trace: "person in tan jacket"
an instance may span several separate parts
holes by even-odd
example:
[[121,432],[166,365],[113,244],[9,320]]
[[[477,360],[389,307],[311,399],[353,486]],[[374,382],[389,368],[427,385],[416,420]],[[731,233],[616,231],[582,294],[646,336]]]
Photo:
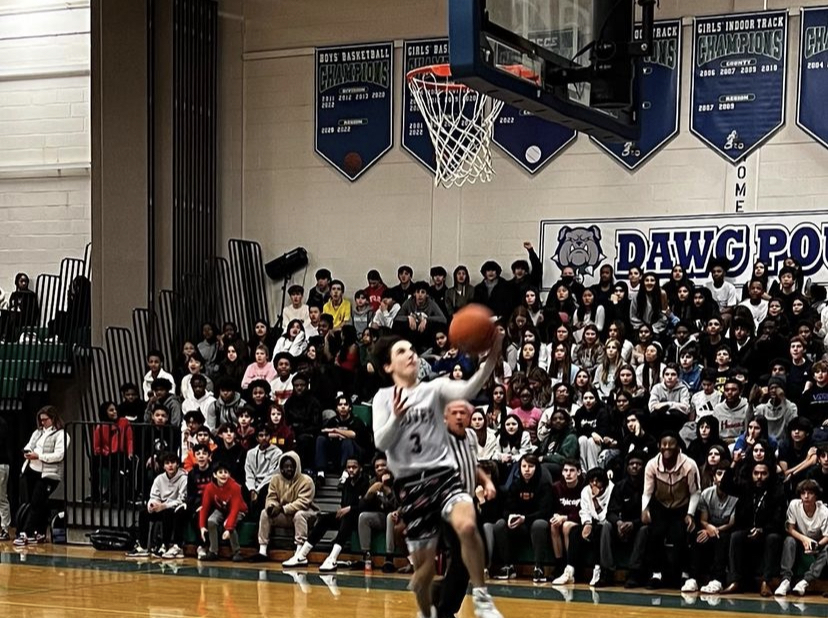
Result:
[[283,454],[279,460],[279,470],[270,480],[265,506],[259,518],[258,538],[260,551],[252,557],[251,561],[267,561],[267,547],[272,526],[294,530],[294,540],[298,551],[306,541],[309,528],[316,516],[318,509],[314,503],[315,493],[315,485],[311,477],[301,472],[301,462],[299,457],[293,450]]

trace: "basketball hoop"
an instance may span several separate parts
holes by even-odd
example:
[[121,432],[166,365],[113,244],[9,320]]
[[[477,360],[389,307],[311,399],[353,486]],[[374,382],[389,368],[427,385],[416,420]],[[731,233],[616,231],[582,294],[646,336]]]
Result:
[[[435,186],[441,184],[446,188],[477,182],[488,182],[493,175],[491,149],[491,140],[495,121],[503,106],[502,102],[452,80],[450,66],[446,64],[436,64],[413,69],[406,74],[408,86],[425,120],[434,146],[436,163]],[[523,66],[499,67],[534,81],[534,77]]]

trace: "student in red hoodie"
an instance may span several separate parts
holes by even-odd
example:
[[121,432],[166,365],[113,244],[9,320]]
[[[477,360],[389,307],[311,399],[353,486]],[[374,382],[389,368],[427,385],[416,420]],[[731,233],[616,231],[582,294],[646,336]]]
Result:
[[94,500],[113,501],[117,502],[122,493],[122,488],[119,482],[120,472],[125,472],[128,460],[133,454],[134,449],[132,427],[127,419],[119,416],[118,409],[115,403],[111,401],[105,401],[99,407],[99,416],[101,423],[94,428],[93,439],[94,464],[91,469],[93,479],[92,490]]
[[219,528],[223,528],[222,539],[229,540],[233,554],[232,559],[235,563],[243,561],[236,526],[247,511],[247,506],[243,499],[240,485],[231,478],[231,471],[226,462],[220,460],[214,465],[213,476],[213,482],[204,489],[202,504],[199,520],[202,540],[206,541],[209,533],[209,549],[207,555],[201,560],[212,561],[218,559],[219,539]]

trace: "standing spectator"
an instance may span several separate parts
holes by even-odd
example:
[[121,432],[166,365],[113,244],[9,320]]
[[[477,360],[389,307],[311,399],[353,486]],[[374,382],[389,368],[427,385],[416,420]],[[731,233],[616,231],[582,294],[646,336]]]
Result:
[[315,287],[311,289],[308,295],[308,306],[317,306],[322,307],[330,299],[331,271],[325,268],[321,268],[316,271],[315,275],[316,283]]
[[[204,489],[212,482],[213,476],[211,461],[211,451],[207,444],[196,444],[191,451],[195,462],[192,468],[187,472],[187,516],[197,530],[199,527],[199,520],[203,497]],[[202,542],[198,543],[197,556],[199,560],[203,559],[208,553]]]
[[[260,516],[258,532],[259,550],[250,560],[255,562],[268,560],[267,551],[271,528],[275,527],[293,529],[297,555],[307,539],[309,523],[315,518],[318,509],[314,503],[315,493],[315,486],[311,477],[301,472],[301,460],[295,452],[290,451],[283,454],[279,460],[279,472],[272,477],[269,484],[265,507]],[[304,561],[298,561],[296,566],[308,564],[305,558]]]
[[510,579],[517,576],[513,565],[513,548],[521,541],[530,540],[534,555],[533,582],[538,583],[547,581],[543,568],[543,557],[549,542],[548,520],[552,513],[553,504],[550,480],[534,455],[524,455],[519,462],[519,474],[507,492],[505,516],[495,524],[494,533],[495,543],[503,566],[495,577],[497,579]]
[[10,434],[8,424],[0,416],[0,542],[10,540],[9,528],[11,521],[11,516],[10,505],[8,495],[8,484],[11,460],[11,454],[9,444]]
[[57,409],[53,406],[45,406],[37,412],[37,428],[32,434],[23,451],[25,460],[20,481],[20,503],[30,505],[27,510],[22,511],[22,515],[17,523],[19,533],[14,545],[25,546],[30,542],[39,543],[47,542],[45,534],[49,518],[49,498],[62,480],[65,451],[71,440],[64,430],[64,424]]
[[698,582],[706,573],[710,575],[708,583],[701,588],[703,593],[714,594],[721,592],[725,579],[730,543],[730,535],[735,524],[735,510],[738,498],[726,494],[721,488],[721,481],[730,464],[726,459],[719,460],[714,476],[714,485],[703,490],[699,504],[699,530],[691,544],[690,556],[691,560],[690,576],[682,587],[681,592],[695,592],[699,589]]
[[784,495],[775,478],[775,470],[771,470],[767,463],[755,462],[750,471],[750,483],[742,484],[737,482],[734,464],[725,472],[720,485],[724,492],[738,499],[735,512],[735,525],[731,537],[728,567],[728,585],[721,593],[726,594],[739,593],[753,576],[754,565],[758,565],[761,555],[762,575],[760,595],[768,598],[772,593],[769,583],[777,570],[782,542],[782,530],[785,507]]
[[[116,502],[122,496],[121,476],[126,470],[129,459],[133,456],[134,448],[132,428],[128,420],[118,416],[118,409],[114,402],[106,401],[99,406],[99,419],[101,423],[93,429],[93,452],[95,456],[91,467],[92,477],[92,495],[94,501]],[[2,483],[0,479],[0,501],[2,501]],[[2,461],[2,446],[0,442],[0,461]]]
[[799,499],[792,500],[787,507],[786,522],[787,537],[784,539],[781,563],[781,582],[774,594],[780,596],[786,596],[791,589],[791,581],[793,577],[793,568],[802,552],[815,558],[801,580],[793,587],[793,591],[800,596],[804,596],[809,586],[820,577],[828,561],[828,506],[817,499],[822,489],[816,481],[805,480],[798,483],[796,489]]
[[513,308],[520,303],[516,301],[514,287],[501,277],[502,269],[496,261],[488,260],[481,266],[480,273],[484,277],[483,281],[475,286],[473,301],[487,306],[495,316],[505,319],[511,315]]
[[679,436],[674,432],[666,432],[659,438],[659,454],[647,463],[645,470],[641,521],[649,526],[648,541],[648,563],[652,568],[652,576],[647,588],[655,589],[661,587],[666,555],[663,550],[665,543],[672,546],[675,553],[672,557],[675,565],[687,564],[683,558],[686,551],[686,534],[695,530],[695,515],[700,496],[700,476],[696,463],[681,452]]
[[238,538],[237,525],[244,516],[248,509],[243,499],[240,485],[231,476],[231,472],[225,461],[217,461],[213,466],[213,482],[204,489],[199,523],[202,541],[206,541],[209,534],[209,549],[203,560],[212,561],[218,559],[219,543],[219,528],[222,528],[221,539],[230,541],[233,562],[243,562]]

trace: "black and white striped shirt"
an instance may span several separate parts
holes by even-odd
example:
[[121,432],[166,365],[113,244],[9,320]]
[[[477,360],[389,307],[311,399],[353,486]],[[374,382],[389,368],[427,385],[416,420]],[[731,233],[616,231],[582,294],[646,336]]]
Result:
[[465,437],[461,438],[449,433],[449,441],[451,452],[458,465],[461,482],[466,492],[473,497],[477,482],[477,438],[473,430],[467,428]]

